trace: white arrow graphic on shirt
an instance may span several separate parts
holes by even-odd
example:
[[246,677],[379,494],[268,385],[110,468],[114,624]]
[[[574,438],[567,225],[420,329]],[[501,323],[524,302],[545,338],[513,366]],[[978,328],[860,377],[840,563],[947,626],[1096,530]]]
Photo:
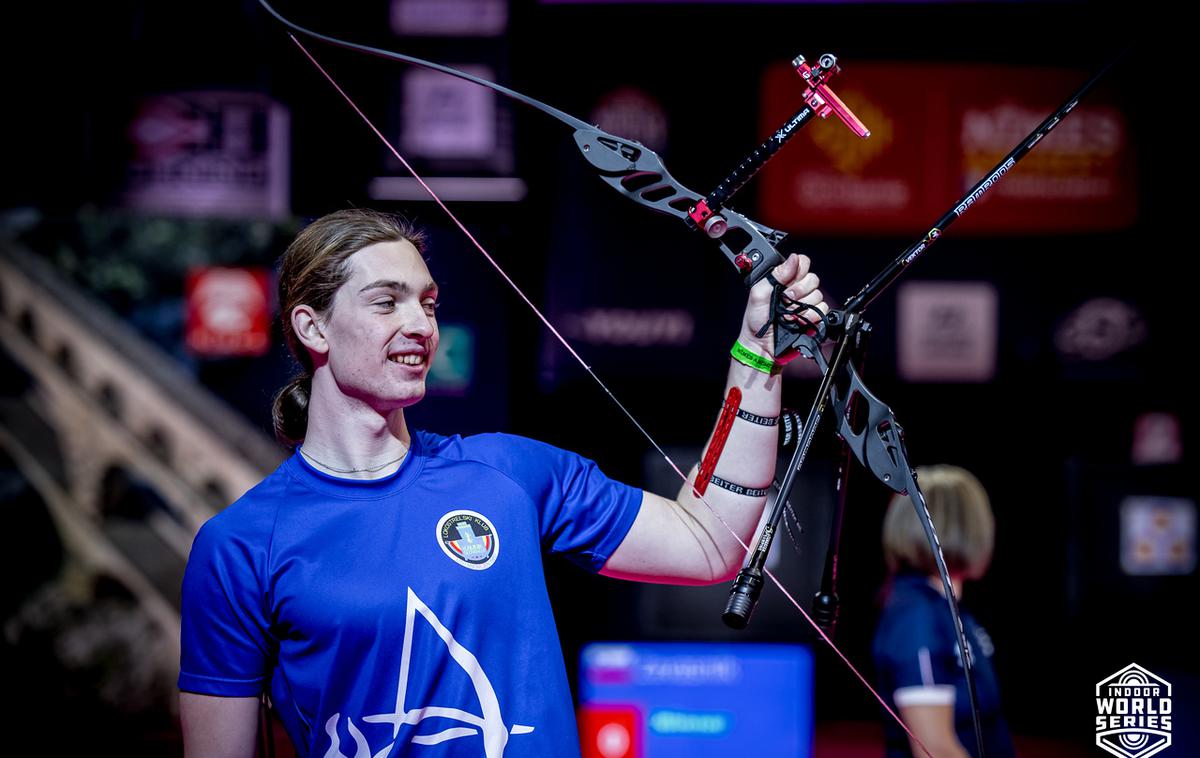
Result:
[[[486,758],[502,758],[510,733],[504,722],[495,690],[475,655],[455,640],[454,636],[410,587],[407,598],[406,620],[395,712],[362,717],[363,721],[373,723],[392,723],[394,728],[393,738],[397,738],[402,724],[415,725],[427,718],[443,718],[461,722],[472,726],[450,728],[434,734],[413,736],[412,743],[432,746],[452,739],[474,735],[482,731]],[[411,658],[416,613],[420,613],[445,644],[452,658],[470,678],[481,706],[482,717],[461,709],[431,706],[405,710],[405,703]],[[336,725],[339,715],[335,714],[325,726],[333,742],[327,756],[340,756]],[[359,747],[355,758],[368,758],[370,753],[365,740],[350,720],[351,733]],[[513,735],[531,733],[535,727],[515,724],[510,728]],[[381,752],[385,754],[391,749],[390,745]]]

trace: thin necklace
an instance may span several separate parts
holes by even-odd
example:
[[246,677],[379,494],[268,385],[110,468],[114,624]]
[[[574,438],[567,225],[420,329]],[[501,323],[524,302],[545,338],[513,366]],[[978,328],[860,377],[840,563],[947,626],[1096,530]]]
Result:
[[346,469],[342,469],[334,467],[320,461],[304,450],[301,446],[298,451],[305,457],[324,468],[332,472],[345,474],[354,473],[372,473],[383,469],[401,461],[406,457],[408,451],[407,447],[403,454],[398,458],[373,467]]

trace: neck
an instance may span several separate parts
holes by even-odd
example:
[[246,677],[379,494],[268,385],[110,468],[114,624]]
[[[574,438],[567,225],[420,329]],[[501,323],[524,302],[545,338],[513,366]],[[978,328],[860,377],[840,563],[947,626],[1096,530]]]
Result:
[[[951,583],[955,596],[956,600],[962,598],[963,590],[963,581],[961,577],[951,573]],[[939,594],[945,596],[945,589],[940,575],[932,575],[927,578],[928,584],[938,591]]]
[[308,411],[308,422],[303,447],[307,460],[318,468],[346,478],[363,479],[382,478],[398,470],[406,453],[411,446],[411,439],[402,408],[382,412],[357,399],[349,397],[327,386],[332,379],[318,371],[314,378]]

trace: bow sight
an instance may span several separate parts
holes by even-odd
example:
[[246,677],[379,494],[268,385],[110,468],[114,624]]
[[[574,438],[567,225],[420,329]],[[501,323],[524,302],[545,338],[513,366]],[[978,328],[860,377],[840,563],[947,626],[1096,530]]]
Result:
[[[787,234],[751,220],[728,207],[729,200],[814,116],[826,118],[833,113],[859,137],[867,138],[871,132],[827,84],[841,70],[834,54],[821,55],[816,66],[810,66],[802,54],[792,61],[793,68],[804,81],[803,106],[742,161],[711,193],[702,198],[670,176],[658,155],[636,141],[623,139],[593,126],[576,129],[575,140],[585,159],[596,168],[604,181],[625,196],[656,211],[681,218],[693,229],[702,231],[717,243],[749,288],[765,277],[785,259],[777,248]],[[806,328],[784,317],[798,315],[805,306],[786,299],[779,284],[771,279],[774,289],[771,323],[776,327],[774,353],[777,358],[794,349]]]

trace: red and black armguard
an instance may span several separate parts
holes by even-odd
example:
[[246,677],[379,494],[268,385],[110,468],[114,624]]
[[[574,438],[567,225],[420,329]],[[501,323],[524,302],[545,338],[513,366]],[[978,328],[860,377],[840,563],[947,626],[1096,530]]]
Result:
[[695,481],[694,488],[697,494],[702,496],[705,492],[722,453],[742,398],[741,390],[737,387],[733,387],[729,391],[727,398],[723,406],[712,440],[705,455]]

